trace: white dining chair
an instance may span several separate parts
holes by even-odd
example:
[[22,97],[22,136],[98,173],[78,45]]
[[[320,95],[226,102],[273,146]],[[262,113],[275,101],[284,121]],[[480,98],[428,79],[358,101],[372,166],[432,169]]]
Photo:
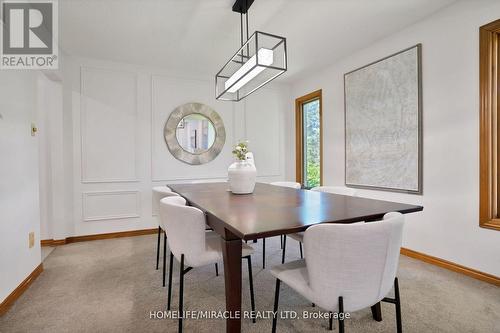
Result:
[[[305,251],[305,259],[294,261],[274,267],[270,272],[276,279],[274,310],[276,314],[278,309],[280,285],[281,281],[286,284],[311,302],[330,312],[330,329],[332,329],[333,313],[337,312],[339,320],[339,332],[344,333],[344,320],[343,313],[354,312],[367,307],[372,307],[372,315],[381,300],[396,305],[396,314],[397,332],[402,333],[400,299],[398,281],[396,275],[398,267],[404,221],[403,214],[393,212],[384,215],[383,221],[357,224],[323,224],[312,226],[305,231],[304,241]],[[395,298],[386,297],[394,284]],[[276,332],[277,317],[275,315],[272,326],[272,332]]]
[[276,186],[287,187],[297,189],[301,189],[301,184],[296,182],[284,181],[275,181],[277,182],[272,182],[269,184]]
[[[211,264],[216,264],[223,259],[221,240],[219,235],[212,231],[207,232],[205,228],[206,220],[205,214],[197,208],[190,206],[186,206],[186,199],[180,197],[169,197],[165,198],[160,201],[160,213],[161,217],[164,221],[169,232],[168,242],[170,250],[169,273],[167,310],[170,310],[171,302],[172,277],[173,271],[173,258],[175,257],[180,263],[179,290],[179,314],[183,313],[184,276],[193,268],[199,267]],[[242,258],[247,259],[251,302],[251,310],[255,311],[251,257],[254,250],[251,246],[244,243],[242,245]],[[179,332],[182,332],[182,315],[180,315],[178,324]]]
[[[311,189],[312,191],[328,193],[351,196],[356,196],[357,193],[355,189],[350,188],[346,187],[334,186],[319,186]],[[282,249],[282,265],[285,261],[286,241],[287,236],[299,242],[300,257],[303,258],[303,251],[302,247],[304,232],[298,232],[300,233],[289,234],[283,236]]]
[[[165,287],[166,273],[165,262],[166,264],[166,249],[167,243],[166,239],[167,237],[166,230],[164,226],[160,217],[158,217],[158,234],[157,239],[156,262],[156,270],[158,270],[159,266],[160,249],[161,233],[163,232],[164,237],[163,254],[163,287]],[[174,196],[178,196],[178,194],[174,192],[167,186],[158,186],[152,188],[153,194],[153,199],[154,211],[159,212],[159,204],[161,199],[165,197]]]
[[338,186],[320,186],[310,189],[313,191],[323,192],[342,195],[355,196],[357,195],[357,191],[355,189],[346,187]]
[[[301,184],[296,182],[280,181],[276,182],[271,182],[270,185],[278,186],[283,187],[287,187],[296,189],[300,189],[301,188]],[[266,247],[266,238],[263,238],[262,241],[263,247],[262,268],[265,269],[266,259],[266,251],[265,253]],[[280,236],[281,248],[283,248],[284,238],[283,236]]]

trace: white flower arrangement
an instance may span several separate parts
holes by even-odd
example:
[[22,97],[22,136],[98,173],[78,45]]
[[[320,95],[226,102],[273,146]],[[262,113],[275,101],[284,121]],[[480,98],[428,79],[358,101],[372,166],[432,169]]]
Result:
[[235,146],[234,147],[232,153],[238,160],[242,161],[246,160],[246,155],[249,151],[248,150],[248,141],[241,141]]

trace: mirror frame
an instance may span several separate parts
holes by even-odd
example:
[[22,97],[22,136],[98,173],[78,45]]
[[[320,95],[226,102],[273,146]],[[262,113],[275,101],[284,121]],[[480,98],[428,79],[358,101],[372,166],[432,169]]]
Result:
[[[201,165],[209,162],[215,159],[220,153],[225,143],[226,135],[224,124],[222,119],[217,112],[205,104],[199,103],[188,103],[179,106],[172,111],[164,126],[164,138],[169,150],[174,157],[180,161],[192,165]],[[192,114],[200,114],[208,119],[213,124],[215,131],[215,139],[213,144],[207,151],[196,154],[184,150],[177,140],[176,133],[179,122],[187,116]]]

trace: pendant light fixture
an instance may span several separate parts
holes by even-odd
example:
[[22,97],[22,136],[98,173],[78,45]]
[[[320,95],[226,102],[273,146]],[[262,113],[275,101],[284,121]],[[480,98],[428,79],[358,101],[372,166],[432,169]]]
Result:
[[[215,91],[217,100],[235,101],[239,101],[280,75],[287,70],[286,38],[263,32],[255,31],[250,37],[248,27],[248,11],[254,0],[236,0],[231,10],[240,14],[240,27],[241,47],[229,60],[215,76]],[[246,32],[246,42],[244,42],[244,29]],[[243,23],[244,19],[245,15],[245,24]]]

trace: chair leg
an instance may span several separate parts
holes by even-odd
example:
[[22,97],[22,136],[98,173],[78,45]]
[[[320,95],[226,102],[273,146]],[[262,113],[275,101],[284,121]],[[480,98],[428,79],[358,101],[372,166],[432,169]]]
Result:
[[274,304],[274,310],[272,326],[272,333],[275,333],[276,331],[277,322],[278,314],[277,315],[279,299],[280,287],[280,282],[282,282],[278,279],[276,279],[275,295]]
[[330,331],[333,330],[333,313],[331,312],[329,312],[330,317],[329,320],[329,329]]
[[166,269],[166,254],[167,242],[167,238],[166,233],[164,233],[164,237],[163,252],[163,287],[165,287]]
[[265,238],[263,238],[263,257],[262,268],[265,269],[265,261],[266,259],[265,254],[266,244],[265,246],[266,242],[265,244]]
[[285,258],[286,246],[286,235],[283,235],[283,241],[282,256],[282,264],[286,263],[285,262]]
[[182,333],[183,325],[182,316],[183,318],[183,302],[184,272],[184,254],[181,255],[181,256],[179,280],[179,306],[178,333]]
[[256,321],[255,316],[254,318],[255,310],[255,303],[254,294],[253,281],[252,266],[251,261],[251,257],[250,255],[246,257],[248,266],[249,281],[250,291],[251,306],[252,314],[252,322],[255,323]]
[[390,298],[386,297],[382,299],[382,301],[394,304],[396,309],[396,318],[397,332],[400,333],[402,332],[401,303],[400,298],[399,287],[398,278],[396,277],[394,281],[394,290],[395,296],[394,298]]
[[280,235],[280,248],[283,249],[283,235]]
[[396,317],[397,329],[397,333],[402,333],[402,325],[401,310],[401,306],[399,289],[398,278],[396,277],[394,282],[395,296],[396,304],[395,302],[396,310]]
[[171,304],[171,297],[172,283],[173,265],[173,260],[174,256],[172,252],[170,252],[169,268],[169,272],[168,291],[167,310],[170,310]]
[[161,228],[159,225],[158,229],[157,242],[157,251],[156,256],[157,254],[156,263],[156,270],[158,270],[159,266],[160,249],[161,235]]
[[301,259],[303,259],[303,255],[302,242],[299,242],[300,254]]
[[372,306],[371,305],[371,310],[373,319],[379,322],[382,321],[381,303],[379,301],[378,303]]
[[344,316],[343,311],[344,313],[343,302],[343,298],[341,295],[339,298],[339,314],[338,312],[339,318],[339,333],[344,333]]
[[215,263],[215,266],[216,276],[219,276],[218,267],[218,263]]

